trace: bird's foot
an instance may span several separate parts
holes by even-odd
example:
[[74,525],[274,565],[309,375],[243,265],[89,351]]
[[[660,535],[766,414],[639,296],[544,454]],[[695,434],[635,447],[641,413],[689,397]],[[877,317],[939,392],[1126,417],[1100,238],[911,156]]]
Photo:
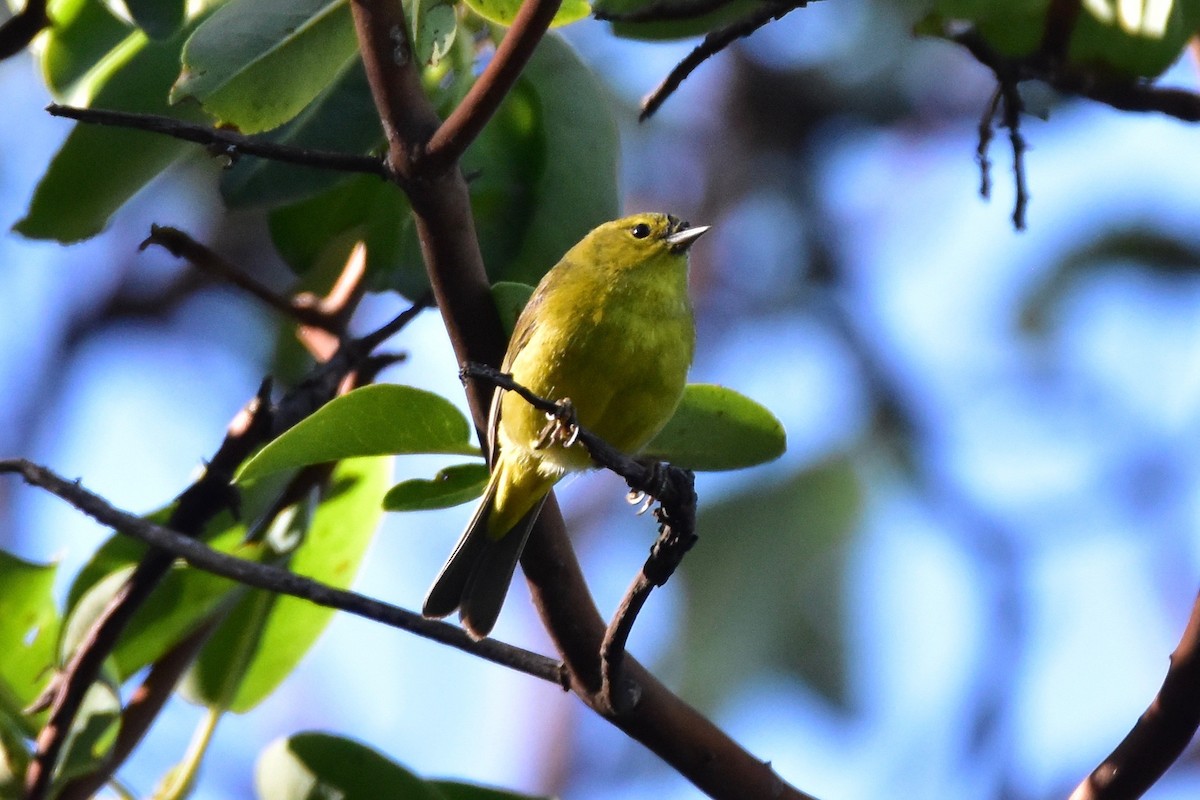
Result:
[[640,516],[647,512],[665,488],[666,480],[666,468],[663,463],[655,459],[645,459],[640,461],[651,472],[645,483],[647,489],[631,489],[625,500],[631,505],[640,505],[636,513]]
[[547,423],[540,433],[534,445],[535,450],[544,449],[555,443],[560,444],[565,448],[569,448],[577,442],[580,430],[575,407],[569,398],[563,398],[556,403],[556,409],[546,413]]

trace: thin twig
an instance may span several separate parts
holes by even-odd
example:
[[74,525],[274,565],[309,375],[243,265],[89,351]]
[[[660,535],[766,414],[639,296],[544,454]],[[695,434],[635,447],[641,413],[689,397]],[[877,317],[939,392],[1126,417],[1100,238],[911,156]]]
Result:
[[241,270],[212,250],[177,228],[152,224],[150,235],[140,243],[139,250],[144,250],[153,245],[158,245],[176,257],[185,259],[199,270],[216,276],[245,291],[275,310],[279,311],[301,323],[332,332],[337,332],[339,321],[311,302],[301,302],[276,292]]
[[454,165],[482,130],[517,80],[561,5],[561,0],[528,0],[521,4],[516,17],[484,70],[462,100],[431,137],[424,152],[422,168],[435,172],[446,169]]
[[6,59],[25,49],[39,32],[51,24],[47,11],[47,0],[27,0],[24,8],[0,25],[0,60]]
[[810,0],[771,0],[743,18],[709,33],[701,43],[683,59],[653,91],[642,100],[639,121],[644,121],[654,114],[664,101],[675,92],[686,78],[701,64],[740,38],[748,36],[771,21],[780,19],[794,9],[807,6]]
[[1122,742],[1072,793],[1071,800],[1125,800],[1142,796],[1180,756],[1200,726],[1200,596],[1198,596],[1179,644],[1171,656],[1169,669],[1157,695]]
[[1020,131],[1021,117],[1024,107],[1017,83],[1012,80],[1001,78],[999,89],[1003,98],[1002,107],[1004,118],[1004,125],[1008,130],[1013,159],[1013,168],[1016,194],[1012,216],[1014,227],[1018,230],[1024,230],[1026,211],[1029,199],[1024,160],[1026,145]]
[[978,128],[978,141],[976,155],[976,160],[980,170],[980,194],[982,198],[989,199],[991,190],[990,169],[991,162],[988,156],[989,147],[994,134],[993,121],[998,110],[1002,95],[1001,91],[998,86],[985,108],[980,120]]
[[99,496],[41,466],[23,459],[0,459],[0,473],[18,473],[29,484],[46,490],[106,526],[184,560],[194,567],[252,587],[304,599],[318,605],[340,610],[427,638],[557,685],[565,685],[562,664],[545,656],[491,639],[475,641],[455,625],[425,618],[414,612],[350,591],[338,589],[274,566],[250,561],[217,551],[200,541],[116,508]]
[[646,5],[624,12],[614,12],[602,10],[594,10],[594,18],[601,21],[624,23],[659,22],[693,19],[713,12],[730,4],[733,0],[657,0]]
[[383,160],[379,157],[321,151],[284,145],[249,136],[230,130],[213,128],[163,116],[50,104],[46,109],[51,115],[73,119],[83,123],[121,127],[157,133],[204,145],[216,154],[232,157],[249,155],[301,166],[351,173],[367,173],[387,179],[391,177]]
[[[90,628],[45,696],[50,702],[50,715],[38,735],[34,755],[26,774],[26,800],[41,800],[48,795],[55,766],[85,695],[98,676],[102,665],[114,648],[121,634],[169,569],[174,557],[162,550],[151,550],[139,563],[130,577],[110,600],[98,619]],[[197,536],[215,515],[226,508],[236,508],[237,497],[231,487],[232,476],[238,465],[257,447],[267,439],[272,425],[269,401],[270,381],[264,381],[255,397],[231,424],[226,436],[202,476],[180,495],[167,523],[184,538]]]

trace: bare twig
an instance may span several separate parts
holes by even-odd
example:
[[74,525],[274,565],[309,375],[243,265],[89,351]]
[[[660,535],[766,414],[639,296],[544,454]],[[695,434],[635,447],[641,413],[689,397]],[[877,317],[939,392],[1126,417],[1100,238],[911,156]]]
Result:
[[1122,742],[1072,793],[1071,800],[1125,800],[1142,796],[1178,758],[1200,727],[1200,597],[1198,597],[1180,642],[1171,656],[1169,670],[1157,695]]
[[1025,172],[1024,157],[1026,145],[1020,131],[1021,115],[1024,107],[1016,81],[1002,79],[999,88],[1003,99],[1002,104],[1005,126],[1008,130],[1013,159],[1013,167],[1016,194],[1012,218],[1015,228],[1022,231],[1025,227],[1025,215],[1029,198]]
[[23,50],[41,30],[50,25],[51,21],[47,13],[47,0],[27,0],[24,8],[0,25],[0,60],[6,59]]
[[238,268],[207,247],[177,228],[152,224],[150,234],[139,246],[140,251],[157,244],[176,257],[185,259],[198,269],[218,277],[245,291],[272,308],[293,318],[298,322],[335,333],[339,328],[339,321],[311,302],[302,302],[275,292]]
[[249,136],[234,131],[189,123],[171,117],[107,110],[74,107],[51,104],[46,109],[51,115],[73,119],[84,123],[128,128],[157,133],[207,146],[213,153],[234,158],[241,155],[249,155],[301,166],[352,173],[364,173],[390,178],[385,162],[379,157],[319,151],[283,145]]
[[981,117],[978,128],[978,141],[976,155],[976,160],[980,170],[980,195],[985,199],[989,199],[991,190],[990,169],[991,164],[988,154],[989,147],[994,134],[993,121],[998,110],[1002,95],[999,87],[996,88]]
[[701,43],[678,64],[659,85],[642,101],[639,122],[648,119],[699,65],[740,38],[748,36],[771,21],[780,19],[794,9],[807,6],[809,0],[770,0],[743,18],[709,33]]
[[46,490],[103,524],[186,561],[194,567],[248,586],[304,599],[319,605],[343,611],[440,642],[493,662],[558,685],[565,685],[561,664],[544,656],[490,639],[475,641],[455,625],[425,618],[414,612],[353,592],[334,588],[277,567],[243,559],[214,550],[202,542],[113,507],[101,497],[43,467],[23,459],[0,459],[0,473],[18,473],[30,484]]
[[454,165],[490,119],[515,82],[547,30],[561,4],[561,0],[530,0],[522,3],[517,15],[487,66],[463,99],[432,136],[425,150],[423,168],[436,172]]

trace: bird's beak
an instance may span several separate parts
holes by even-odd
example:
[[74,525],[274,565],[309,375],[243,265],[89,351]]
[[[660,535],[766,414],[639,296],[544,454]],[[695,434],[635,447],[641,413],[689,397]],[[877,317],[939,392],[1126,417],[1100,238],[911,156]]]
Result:
[[711,226],[698,226],[678,231],[665,237],[665,241],[673,252],[684,252],[702,235],[709,230]]

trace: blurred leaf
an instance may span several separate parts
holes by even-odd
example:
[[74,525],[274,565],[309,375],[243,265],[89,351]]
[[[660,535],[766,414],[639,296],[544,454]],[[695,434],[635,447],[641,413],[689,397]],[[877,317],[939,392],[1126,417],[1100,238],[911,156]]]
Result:
[[195,97],[210,114],[248,134],[273,129],[294,117],[310,102],[357,56],[357,42],[347,0],[231,0],[197,28],[183,49],[183,70],[169,96],[173,104],[187,96]]
[[25,796],[24,783],[25,772],[31,759],[31,754],[25,742],[25,734],[14,721],[4,713],[0,713],[0,800],[17,800]]
[[[512,24],[520,8],[522,0],[466,0],[466,4],[475,12],[488,21],[507,26]],[[563,0],[559,10],[552,21],[552,27],[562,26],[581,19],[589,15],[591,10],[587,0]]]
[[[158,134],[97,125],[75,125],[36,188],[26,215],[13,228],[26,237],[72,242],[93,236],[103,229],[111,216],[149,181],[196,146]],[[202,121],[201,111],[190,106],[169,106],[165,99],[178,68],[180,49],[186,34],[181,33],[165,41],[149,41],[141,31],[131,34],[103,59],[102,68],[92,71],[86,82],[92,91],[91,104],[100,108],[164,115],[195,122]]]
[[940,35],[951,20],[971,22],[989,45],[1002,55],[1015,58],[1030,55],[1037,49],[1041,42],[1050,0],[1005,0],[1001,3],[994,0],[938,0],[932,13],[920,26],[922,32]]
[[457,18],[454,3],[443,0],[412,0],[412,33],[416,57],[419,63],[426,66],[437,66],[449,53],[455,40],[457,29]]
[[1107,232],[1098,239],[1090,240],[1081,247],[1070,252],[1049,271],[1044,279],[1033,288],[1020,312],[1020,328],[1028,333],[1039,334],[1048,331],[1052,319],[1062,302],[1081,280],[1102,270],[1118,266],[1141,268],[1167,279],[1182,276],[1200,274],[1200,248],[1194,243],[1149,226],[1132,226]]
[[[94,553],[75,576],[68,590],[64,616],[70,616],[83,596],[94,586],[112,573],[134,564],[141,559],[148,549],[146,544],[129,536],[113,533]],[[171,511],[171,505],[144,516],[144,518],[157,524],[164,524],[168,521]],[[231,521],[227,514],[218,517],[224,521]]]
[[109,678],[103,677],[91,685],[86,693],[64,743],[61,758],[54,775],[54,783],[60,786],[73,778],[92,772],[109,751],[116,737],[121,706],[117,687]]
[[169,38],[180,29],[185,19],[185,0],[122,0],[134,22],[153,39],[161,40]]
[[[277,130],[259,137],[265,140],[294,147],[330,152],[368,153],[383,143],[383,136],[361,60],[353,58],[345,67],[341,75],[295,118]],[[346,183],[349,176],[339,171],[310,168],[266,159],[244,157],[221,175],[221,192],[226,204],[232,208],[276,206],[310,197],[335,185]],[[375,184],[374,189],[387,184],[376,176],[366,176]]]
[[433,393],[411,387],[391,384],[378,384],[360,388],[336,398],[273,441],[242,466],[237,478],[239,482],[282,470],[354,457],[397,454],[432,454],[477,455],[479,451],[470,441],[470,427],[462,413],[447,400]]
[[[241,713],[249,710],[268,696],[289,675],[318,638],[331,619],[335,610],[293,597],[257,590],[248,592],[213,635],[188,676],[187,693],[193,701]],[[327,495],[317,505],[305,536],[290,558],[290,571],[337,588],[349,588],[375,532],[381,515],[380,500],[390,477],[391,460],[386,458],[353,459],[339,464],[332,474]]]
[[54,24],[45,32],[44,45],[38,53],[44,80],[56,100],[66,102],[75,87],[105,54],[117,47],[131,32],[130,26],[113,15],[108,6],[99,0],[50,0],[47,11]]
[[849,542],[863,504],[858,479],[849,460],[841,458],[815,466],[776,486],[755,489],[714,505],[701,505],[698,523],[699,542],[683,562],[688,608],[686,630],[679,652],[684,654],[681,693],[704,708],[713,708],[736,684],[729,680],[730,675],[746,675],[746,669],[789,672],[802,679],[814,690],[838,705],[845,704],[845,567]]
[[492,296],[506,334],[510,337],[516,325],[517,320],[534,291],[534,287],[523,283],[503,281],[493,284],[491,290]]
[[383,500],[383,508],[388,511],[398,512],[447,508],[467,502],[480,496],[486,486],[489,475],[487,466],[481,463],[453,465],[439,471],[432,480],[414,479],[398,483],[388,491]]
[[[699,16],[683,19],[649,22],[611,22],[613,34],[625,38],[644,40],[668,40],[699,36],[743,18],[760,8],[760,0],[731,0],[715,10]],[[662,0],[599,0],[594,5],[595,12],[614,15],[627,14],[652,6],[659,8],[663,7]],[[681,7],[685,9],[694,4],[686,0],[675,0],[666,4],[667,9]]]
[[275,741],[261,753],[255,771],[255,784],[258,797],[262,800],[310,800],[335,797],[339,800],[442,800],[441,794],[424,781],[372,749],[353,741],[325,733],[305,732]]
[[0,654],[0,715],[19,720],[23,709],[37,697],[51,677],[60,623],[52,593],[57,566],[30,563],[0,549]]
[[[376,288],[393,288],[410,298],[418,297],[429,287],[414,236],[406,235],[412,226],[408,204],[402,192],[395,186],[370,175],[359,175],[315,197],[273,211],[268,219],[273,242],[288,265],[299,274],[308,273],[319,264],[342,264],[356,243],[363,240],[367,249],[367,270],[370,285]],[[403,245],[402,238],[414,240],[407,246]]]
[[1083,4],[1070,41],[1068,59],[1071,64],[1095,68],[1103,72],[1115,72],[1133,78],[1158,76],[1177,59],[1196,30],[1196,24],[1200,19],[1193,10],[1191,19],[1185,20],[1183,2],[1154,3],[1104,2],[1092,0]]
[[698,471],[715,471],[740,469],[776,459],[786,451],[786,434],[780,421],[764,406],[729,388],[710,384],[689,384],[675,413],[665,427],[641,453],[646,456],[668,461],[677,466]]

